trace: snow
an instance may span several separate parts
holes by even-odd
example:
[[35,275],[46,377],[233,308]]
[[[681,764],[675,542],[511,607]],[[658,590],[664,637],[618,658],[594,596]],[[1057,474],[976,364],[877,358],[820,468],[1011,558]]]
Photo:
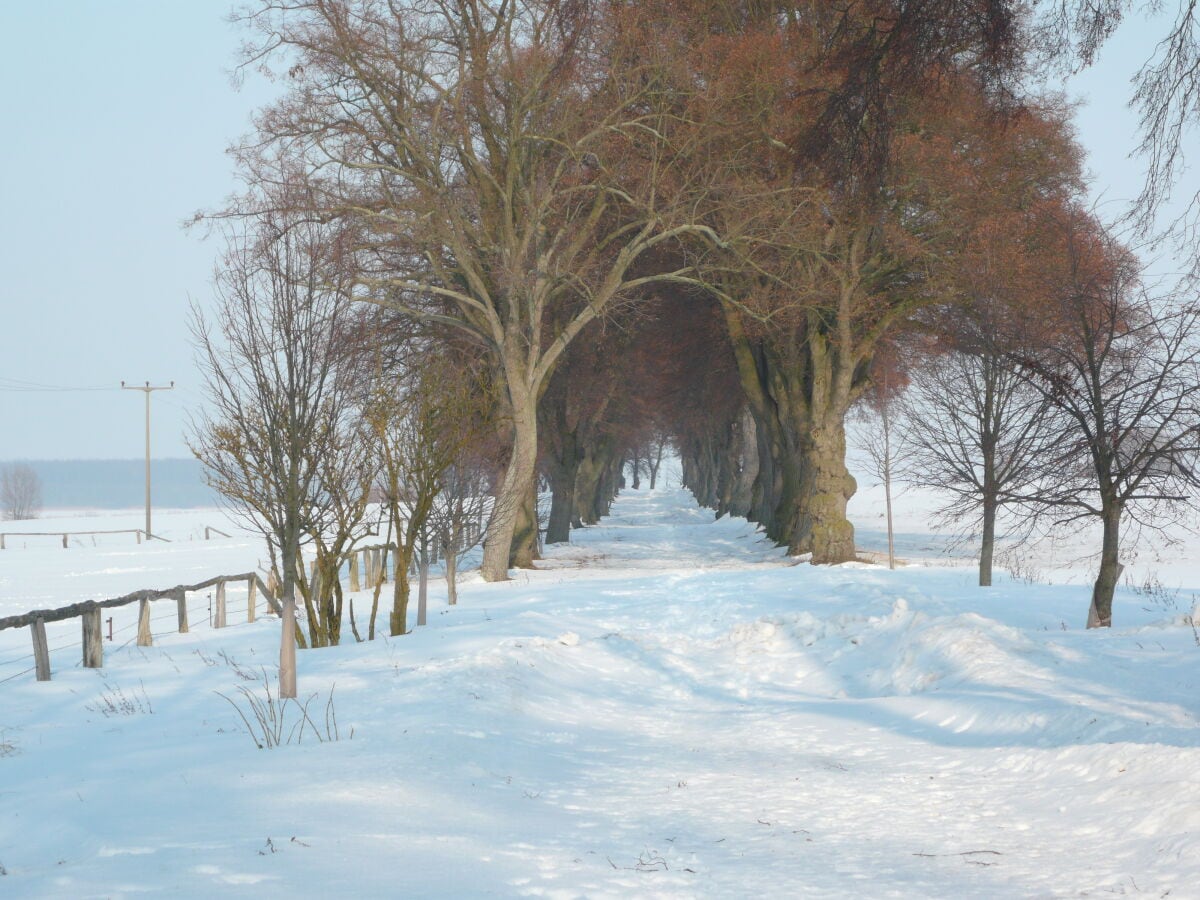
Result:
[[[203,597],[192,598],[192,633],[176,635],[172,602],[155,608],[155,646],[132,645],[134,608],[117,612],[103,670],[79,669],[77,646],[55,652],[50,684],[12,676],[30,663],[27,630],[0,632],[0,723],[0,897],[180,896],[913,897],[1200,896],[1200,645],[1185,617],[1191,594],[1119,592],[1112,631],[1083,631],[1089,588],[1077,568],[1070,584],[1028,583],[1000,575],[995,588],[978,589],[971,566],[918,560],[895,571],[865,564],[813,568],[786,557],[743,520],[717,520],[677,488],[622,493],[610,517],[507,583],[485,584],[468,572],[455,608],[435,582],[428,626],[405,636],[299,654],[300,690],[319,729],[331,690],[340,739],[258,750],[228,698],[248,709],[239,688],[258,692],[278,653],[278,621],[269,615],[244,625],[244,595],[230,589],[229,629],[208,628]],[[252,569],[262,546],[209,509],[155,514],[171,544],[134,544],[132,535],[114,535],[64,551],[54,539],[0,552],[0,616]],[[137,512],[88,518],[95,528],[139,527]],[[1181,554],[1172,571],[1186,593],[1200,584]],[[938,545],[912,517],[910,552]],[[77,623],[62,623],[50,647],[79,641]],[[204,524],[236,535],[203,542]],[[361,629],[369,600],[355,597]],[[878,510],[859,505],[860,526]]]

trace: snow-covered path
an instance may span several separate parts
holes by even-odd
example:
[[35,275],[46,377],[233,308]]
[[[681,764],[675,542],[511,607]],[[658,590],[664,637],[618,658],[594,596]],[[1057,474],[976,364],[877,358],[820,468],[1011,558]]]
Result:
[[883,897],[1200,896],[1200,651],[1190,628],[1123,599],[1112,633],[1086,633],[1075,627],[1086,607],[1086,588],[1004,584],[987,591],[974,587],[970,569],[796,566],[740,519],[715,521],[679,491],[623,494],[606,523],[586,530],[508,584],[465,583],[458,608],[435,598],[428,627],[404,637],[300,654],[301,694],[333,692],[342,741],[258,751],[225,699],[276,652],[277,622],[157,637],[154,649],[113,652],[100,673],[66,667],[49,685],[18,681],[0,687],[0,780],[0,897],[132,896],[170,892],[182,896],[674,896]]

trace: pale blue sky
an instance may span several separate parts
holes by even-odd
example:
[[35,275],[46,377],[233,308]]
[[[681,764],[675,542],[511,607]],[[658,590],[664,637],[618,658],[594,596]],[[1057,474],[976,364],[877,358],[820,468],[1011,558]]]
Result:
[[[120,381],[177,384],[176,391],[154,394],[154,456],[183,456],[186,410],[201,401],[187,326],[188,298],[207,299],[215,244],[179,227],[196,209],[215,207],[235,186],[225,147],[248,129],[250,112],[270,95],[271,87],[258,80],[235,92],[227,75],[242,35],[226,22],[229,0],[41,0],[37,3],[0,1],[0,85],[0,310],[0,458],[137,458],[143,454],[143,396],[118,390]],[[1124,108],[1130,75],[1153,48],[1152,32],[1134,22],[1115,37],[1096,69],[1073,82],[1071,91],[1093,95],[1078,122],[1100,193],[1111,199],[1133,197],[1140,183],[1139,165],[1124,158],[1133,145],[1134,117]],[[22,383],[99,390],[77,391],[12,391]]]
[[[188,297],[207,297],[215,245],[181,229],[181,222],[198,209],[216,206],[235,186],[226,145],[248,129],[250,111],[269,94],[261,81],[235,92],[228,76],[241,34],[226,22],[229,0],[45,0],[0,3],[0,34],[6,38],[0,60],[0,272],[0,305],[0,458],[138,458],[144,453],[144,395],[119,391],[119,381],[165,383],[175,380],[177,390],[153,395],[153,455],[184,456],[185,410],[199,400],[187,325]],[[9,391],[15,381],[106,390],[79,392]]]

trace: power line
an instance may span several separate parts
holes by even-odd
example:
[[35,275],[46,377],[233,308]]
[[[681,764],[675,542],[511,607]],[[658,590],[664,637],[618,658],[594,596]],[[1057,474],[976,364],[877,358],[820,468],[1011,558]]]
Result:
[[114,391],[118,388],[94,386],[77,386],[57,385],[12,378],[0,375],[0,391],[7,392],[85,392]]

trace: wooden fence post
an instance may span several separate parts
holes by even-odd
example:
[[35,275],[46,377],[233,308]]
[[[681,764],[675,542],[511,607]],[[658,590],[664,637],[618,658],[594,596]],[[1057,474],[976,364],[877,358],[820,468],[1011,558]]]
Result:
[[82,626],[82,649],[83,653],[82,666],[90,668],[101,668],[103,664],[103,639],[100,607],[94,605],[89,609],[83,612],[81,616]]
[[186,603],[186,592],[181,589],[175,592],[175,597],[177,605],[178,633],[189,633],[188,611]]
[[35,660],[36,676],[37,681],[51,681],[50,659],[44,619],[38,617],[31,627]]
[[142,598],[139,602],[138,633],[136,642],[138,646],[152,646],[152,636],[150,622],[150,618],[151,607],[149,598]]
[[5,535],[0,532],[0,550],[6,549],[5,544]]
[[360,590],[360,584],[358,562],[358,552],[354,551],[349,554],[348,562],[349,572],[349,591],[356,592]]
[[68,535],[64,533],[62,537],[62,545],[63,549],[68,549]]
[[247,580],[247,622],[252,623],[256,621],[256,594],[257,588],[255,576],[251,575]]
[[216,585],[216,602],[214,616],[214,628],[222,628],[226,627],[226,585],[223,580]]

